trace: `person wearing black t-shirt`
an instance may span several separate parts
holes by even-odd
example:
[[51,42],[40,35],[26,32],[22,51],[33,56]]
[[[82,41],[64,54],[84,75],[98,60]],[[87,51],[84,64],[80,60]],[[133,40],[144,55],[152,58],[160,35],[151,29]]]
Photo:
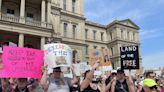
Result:
[[95,83],[92,83],[92,80],[94,76],[94,72],[97,67],[98,67],[100,63],[96,62],[93,66],[91,70],[86,71],[84,75],[84,80],[81,82],[80,87],[80,91],[83,92],[100,92],[99,88],[98,87]]
[[112,82],[111,91],[112,92],[135,92],[134,84],[132,78],[130,77],[125,76],[124,70],[118,69],[117,71],[117,75],[116,80]]

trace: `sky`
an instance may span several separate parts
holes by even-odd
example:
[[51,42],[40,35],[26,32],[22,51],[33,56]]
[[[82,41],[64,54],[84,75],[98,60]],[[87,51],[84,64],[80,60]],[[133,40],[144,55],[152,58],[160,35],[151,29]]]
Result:
[[84,10],[84,14],[87,19],[87,20],[95,22],[106,25],[110,23],[114,20],[117,19],[117,20],[130,19],[136,24],[140,27],[139,33],[141,46],[141,53],[143,65],[145,69],[149,69],[163,67],[164,69],[164,0],[85,0]]

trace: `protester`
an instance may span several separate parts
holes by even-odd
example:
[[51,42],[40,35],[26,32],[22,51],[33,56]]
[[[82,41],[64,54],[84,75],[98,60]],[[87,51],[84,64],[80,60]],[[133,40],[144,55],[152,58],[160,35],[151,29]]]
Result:
[[44,91],[41,85],[40,84],[40,80],[38,79],[34,79],[32,78],[29,80],[30,84],[29,83],[28,88],[30,88],[30,91],[35,92],[44,92]]
[[78,80],[76,77],[75,75],[73,79],[72,79],[65,77],[60,76],[62,75],[61,68],[62,67],[59,67],[53,68],[53,76],[51,77],[47,76],[47,73],[46,66],[43,72],[43,75],[41,80],[41,84],[46,92],[69,92],[69,87],[72,87],[76,82],[77,84]]
[[93,81],[92,80],[94,76],[94,73],[95,69],[101,64],[98,62],[96,62],[93,66],[91,70],[86,71],[84,75],[84,80],[81,82],[80,87],[80,91],[83,92],[100,92],[100,90],[96,84],[91,82]]
[[102,92],[107,92],[105,91],[111,92],[111,85],[114,79],[116,79],[116,76],[117,74],[115,70],[113,70],[110,75],[110,77],[109,75],[107,79],[104,77],[103,76],[102,85],[103,83],[102,88]]
[[1,92],[10,92],[11,91],[11,87],[9,81],[9,79],[7,78],[1,78]]
[[126,76],[125,75],[124,70],[119,69],[117,70],[117,74],[116,81],[115,79],[112,83],[111,92],[135,92],[134,84],[132,78],[129,76],[130,77]]
[[116,78],[114,76],[108,83],[107,85],[105,82],[106,80],[105,77],[102,81],[102,92],[111,92],[111,88],[112,82],[116,80]]
[[12,92],[31,92],[30,89],[29,87],[28,89],[28,79],[26,78],[18,78],[17,80],[17,84],[15,88],[16,89],[12,89]]
[[145,79],[143,83],[144,87],[144,92],[161,92],[157,90],[157,83],[152,79],[148,78],[146,79]]
[[80,77],[76,78],[78,79],[78,82],[71,86],[73,87],[70,87],[70,92],[80,92]]

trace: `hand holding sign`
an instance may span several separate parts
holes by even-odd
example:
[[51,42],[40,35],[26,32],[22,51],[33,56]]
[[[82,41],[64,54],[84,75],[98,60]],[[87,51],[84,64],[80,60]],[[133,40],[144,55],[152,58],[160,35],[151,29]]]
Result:
[[0,65],[1,69],[2,67],[3,69],[0,74],[0,77],[6,78],[8,77],[21,78],[19,77],[24,78],[29,78],[27,77],[36,78],[41,78],[41,67],[43,64],[43,51],[32,49],[26,48],[22,48],[10,46],[4,46],[3,54],[2,59],[3,57],[3,62],[2,62],[4,66]]
[[92,69],[95,69],[99,67],[100,66],[100,62],[96,62],[92,67]]
[[0,70],[4,69],[3,68],[3,64],[1,62],[0,64]]

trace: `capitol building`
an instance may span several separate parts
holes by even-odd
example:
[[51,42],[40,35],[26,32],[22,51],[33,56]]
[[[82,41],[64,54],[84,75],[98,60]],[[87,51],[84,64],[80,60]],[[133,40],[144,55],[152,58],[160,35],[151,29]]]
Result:
[[53,43],[60,42],[69,45],[73,50],[73,60],[78,62],[79,61],[89,61],[89,54],[92,49],[109,49],[110,53],[110,60],[114,69],[120,66],[120,46],[135,45],[140,46],[139,33],[139,28],[133,21],[129,19],[119,20],[115,20],[107,25],[104,25],[87,20],[84,16],[84,0],[0,0],[0,42],[1,46],[5,44],[9,44],[13,43],[20,47],[29,47],[37,49],[43,49],[43,47],[46,43],[55,42]]

